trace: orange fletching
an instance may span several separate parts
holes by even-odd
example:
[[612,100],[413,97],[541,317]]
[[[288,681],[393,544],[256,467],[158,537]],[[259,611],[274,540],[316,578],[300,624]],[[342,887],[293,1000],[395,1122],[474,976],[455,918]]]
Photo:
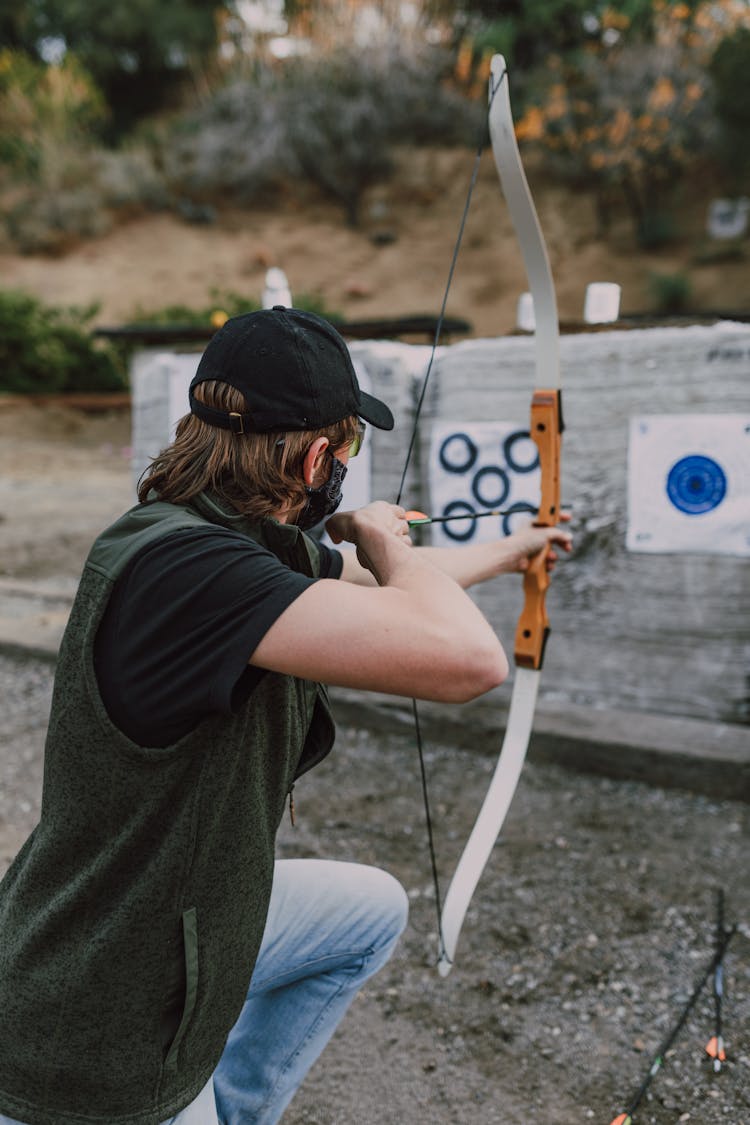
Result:
[[612,1121],[611,1125],[630,1125],[631,1119],[629,1115],[625,1113],[619,1115]]
[[710,1057],[715,1059],[717,1058],[721,1061],[726,1061],[726,1055],[723,1047],[719,1048],[717,1037],[713,1036],[706,1045],[705,1050]]

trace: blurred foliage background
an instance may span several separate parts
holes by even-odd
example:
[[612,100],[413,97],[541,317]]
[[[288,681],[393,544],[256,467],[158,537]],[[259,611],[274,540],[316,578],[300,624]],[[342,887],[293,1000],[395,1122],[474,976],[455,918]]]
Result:
[[318,192],[337,202],[348,223],[359,224],[364,193],[390,175],[399,146],[475,146],[485,126],[487,81],[491,54],[502,51],[512,72],[518,140],[552,178],[595,191],[601,229],[623,208],[630,217],[634,246],[657,248],[675,237],[671,203],[684,183],[707,176],[714,191],[735,198],[750,194],[750,10],[747,0],[507,0],[321,0],[14,0],[0,8],[0,241],[15,252],[60,254],[77,241],[103,233],[120,219],[149,210],[172,210],[191,222],[211,222],[221,205],[247,205],[279,193]]
[[747,191],[750,167],[750,11],[747,0],[510,0],[498,15],[495,0],[375,0],[268,0],[264,3],[194,0],[15,0],[0,12],[0,186],[5,233],[23,250],[53,250],[70,237],[99,233],[117,209],[172,207],[197,221],[209,221],[217,201],[248,202],[282,186],[307,182],[339,202],[351,224],[357,224],[363,191],[390,174],[397,145],[474,145],[482,121],[490,56],[500,50],[512,68],[519,140],[540,153],[552,174],[596,187],[604,224],[612,206],[628,206],[637,238],[648,244],[669,238],[669,195],[681,180],[709,162],[719,169],[722,183],[733,196]]

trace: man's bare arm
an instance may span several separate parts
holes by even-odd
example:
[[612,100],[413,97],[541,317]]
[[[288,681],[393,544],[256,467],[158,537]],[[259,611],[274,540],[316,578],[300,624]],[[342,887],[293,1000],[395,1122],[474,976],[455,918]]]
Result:
[[[528,560],[549,544],[548,566],[552,568],[558,559],[557,550],[570,552],[572,542],[570,533],[560,528],[537,528],[530,525],[509,536],[489,543],[469,544],[458,547],[417,547],[414,551],[460,584],[464,589],[507,573],[522,572],[528,564]],[[373,585],[375,580],[371,572],[361,565],[352,551],[344,551],[342,577],[344,581],[362,585]]]
[[353,513],[343,513],[328,522],[331,535],[355,543],[360,566],[374,578],[372,586],[326,579],[315,583],[290,605],[269,630],[249,660],[254,665],[334,685],[385,692],[432,700],[463,702],[489,690],[504,680],[509,668],[501,644],[487,621],[458,583],[432,563],[425,553],[412,549],[402,508],[379,502]]

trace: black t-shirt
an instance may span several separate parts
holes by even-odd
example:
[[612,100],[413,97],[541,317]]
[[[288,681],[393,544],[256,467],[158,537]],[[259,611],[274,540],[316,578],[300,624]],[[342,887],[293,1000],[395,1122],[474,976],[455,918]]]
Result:
[[[179,531],[164,537],[135,557],[117,581],[96,635],[94,658],[100,694],[112,722],[138,745],[153,747],[171,746],[211,713],[232,713],[244,702],[265,672],[246,663],[269,628],[292,602],[316,580],[287,568],[274,554],[256,542],[229,529],[215,525]],[[343,567],[341,554],[320,545],[320,578],[339,578]]]

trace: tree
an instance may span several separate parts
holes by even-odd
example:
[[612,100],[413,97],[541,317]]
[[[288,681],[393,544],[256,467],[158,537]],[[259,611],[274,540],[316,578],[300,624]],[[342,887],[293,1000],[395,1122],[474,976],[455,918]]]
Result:
[[614,191],[623,195],[629,208],[639,240],[653,246],[670,238],[672,225],[665,198],[688,168],[711,152],[716,130],[707,69],[708,60],[728,28],[742,26],[750,17],[750,9],[731,0],[707,0],[694,6],[663,2],[654,4],[653,25],[647,36],[631,28],[626,17],[612,10],[603,17],[601,40],[575,59],[551,59],[534,105],[529,105],[516,130],[520,140],[536,143],[555,167],[573,181],[595,186],[602,219],[606,219],[606,203]]
[[714,100],[720,127],[719,153],[732,189],[739,192],[747,189],[747,178],[750,174],[750,154],[747,143],[750,132],[750,28],[744,27],[721,41],[712,58],[709,69],[714,85]]
[[91,134],[106,118],[106,109],[100,93],[78,61],[70,54],[60,65],[49,66],[33,61],[24,51],[0,50],[0,164],[19,177],[41,184],[49,191],[58,191],[65,185],[66,169],[76,166],[76,159],[89,144]]
[[[570,63],[600,41],[603,33],[612,46],[626,29],[629,41],[635,38],[644,43],[653,43],[658,36],[660,23],[672,9],[690,17],[702,4],[704,0],[509,0],[501,5],[495,0],[424,0],[431,17],[442,24],[461,56],[459,68],[464,87],[476,93],[486,84],[486,63],[490,55],[500,51],[512,67],[515,78],[516,104],[523,103],[529,72],[545,65],[551,56],[560,56]],[[744,3],[744,0],[729,0],[730,3]],[[466,60],[467,49],[471,56],[470,64]]]
[[178,3],[164,3],[160,0],[14,0],[13,10],[0,17],[0,29],[9,37],[5,41],[24,48],[33,56],[44,59],[50,51],[61,46],[74,54],[94,79],[111,109],[110,127],[113,135],[120,135],[141,117],[168,104],[175,91],[216,46],[218,30],[217,15],[228,7],[223,0],[182,0]]

